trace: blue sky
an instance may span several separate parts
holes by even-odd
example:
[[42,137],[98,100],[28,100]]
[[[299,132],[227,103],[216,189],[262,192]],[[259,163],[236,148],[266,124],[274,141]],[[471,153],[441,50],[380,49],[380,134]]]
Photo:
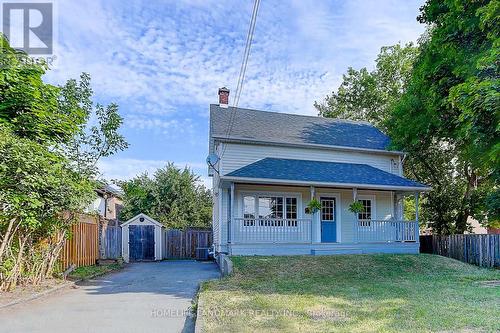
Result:
[[[253,1],[215,1],[201,0],[167,1],[59,0],[57,4],[58,41],[56,51],[58,58],[57,68],[46,74],[46,81],[62,85],[68,78],[77,78],[82,71],[90,73],[96,101],[102,103],[117,102],[125,121],[122,131],[130,144],[130,148],[102,161],[99,166],[105,178],[126,179],[144,171],[151,172],[171,161],[180,166],[188,165],[208,184],[205,164],[208,148],[208,112],[210,103],[217,103],[217,89],[225,85],[234,93],[252,9]],[[423,1],[390,0],[370,1],[280,1],[262,0],[244,86],[239,106],[273,111],[312,115],[317,113],[312,104],[337,87],[348,66],[372,68],[380,47],[401,42],[416,41],[425,28],[415,20]]]

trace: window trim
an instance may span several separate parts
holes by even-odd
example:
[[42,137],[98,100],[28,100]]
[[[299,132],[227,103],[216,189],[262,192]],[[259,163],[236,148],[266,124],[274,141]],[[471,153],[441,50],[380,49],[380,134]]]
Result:
[[[366,195],[358,195],[356,198],[357,201],[362,200],[370,200],[371,202],[371,219],[369,220],[375,220],[377,219],[376,204],[376,196],[374,195],[368,195],[364,194]],[[359,220],[363,220],[359,218],[359,212],[357,215],[357,219]],[[365,226],[370,226],[371,223],[369,223]]]
[[[255,207],[255,219],[259,219],[259,197],[283,197],[283,220],[287,220],[286,215],[286,198],[295,198],[297,201],[297,220],[303,218],[302,205],[302,197],[301,193],[293,192],[288,192],[254,191],[243,191],[239,193],[239,197],[238,204],[242,207],[238,207],[238,211],[244,219],[244,198],[247,196],[252,196],[256,199],[254,201]],[[290,225],[280,225],[283,227],[295,227],[294,225]],[[256,226],[254,225],[247,225],[245,226]]]

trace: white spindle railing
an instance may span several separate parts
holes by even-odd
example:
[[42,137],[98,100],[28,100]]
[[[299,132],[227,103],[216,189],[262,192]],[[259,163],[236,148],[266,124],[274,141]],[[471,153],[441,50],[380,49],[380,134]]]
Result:
[[233,235],[233,243],[310,243],[312,239],[311,236],[311,219],[278,219],[256,218],[234,218],[232,237]]
[[[312,243],[312,219],[278,219],[256,218],[234,218],[231,227],[232,243]],[[395,242],[418,242],[419,232],[417,221],[387,220],[357,220],[356,237],[358,243]]]
[[419,229],[416,221],[386,220],[358,220],[357,231],[357,240],[359,243],[382,242],[414,242],[418,241]]

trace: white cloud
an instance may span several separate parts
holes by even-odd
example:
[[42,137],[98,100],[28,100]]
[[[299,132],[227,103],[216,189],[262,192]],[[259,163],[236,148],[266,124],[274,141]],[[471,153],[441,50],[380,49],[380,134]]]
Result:
[[[91,71],[97,92],[110,98],[116,98],[138,104],[145,102],[148,106],[130,111],[140,113],[179,113],[178,105],[192,104],[205,105],[216,101],[217,87],[224,85],[235,88],[251,8],[250,3],[231,3],[187,1],[175,4],[136,2],[129,6],[116,2],[68,2],[61,4],[63,32],[63,41],[60,47],[60,68],[48,75],[50,80],[61,81],[82,71]],[[248,107],[257,107],[311,114],[313,101],[322,97],[337,85],[347,66],[353,63],[370,65],[381,46],[402,41],[415,40],[424,29],[415,22],[418,4],[404,1],[354,1],[335,3],[302,0],[287,4],[262,2],[241,103]]]
[[[62,83],[69,78],[75,78],[83,71],[91,73],[96,99],[102,103],[117,102],[125,118],[124,129],[131,144],[127,154],[131,159],[114,157],[100,164],[108,178],[128,178],[146,170],[152,170],[164,164],[166,159],[193,161],[207,154],[208,104],[217,102],[217,87],[228,86],[233,98],[252,7],[252,1],[187,0],[166,2],[141,0],[125,2],[118,0],[84,1],[68,0],[59,2],[59,18],[58,68],[45,75],[49,82]],[[425,27],[415,21],[421,1],[391,0],[369,1],[358,0],[342,1],[297,0],[289,2],[262,1],[240,106],[260,109],[307,114],[315,114],[313,102],[322,98],[336,88],[348,66],[371,68],[381,46],[416,40]],[[205,174],[204,166],[197,169],[200,174]]]

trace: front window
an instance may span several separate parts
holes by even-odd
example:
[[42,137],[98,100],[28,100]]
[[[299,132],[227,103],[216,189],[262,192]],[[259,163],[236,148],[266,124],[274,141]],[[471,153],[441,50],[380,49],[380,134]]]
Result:
[[259,208],[258,206],[259,212],[259,218],[264,219],[283,219],[283,197],[259,197]]
[[284,225],[296,227],[297,225],[298,209],[298,199],[295,197],[280,196],[260,195],[244,195],[243,200],[243,208],[244,226],[255,226],[255,219],[258,218],[258,224],[261,226],[284,226]]
[[255,225],[255,215],[256,217],[255,210],[256,210],[255,203],[255,197],[253,196],[244,196],[243,200],[244,208],[243,216],[244,218],[244,226],[251,226]]
[[357,200],[362,204],[363,208],[362,211],[358,213],[358,219],[359,219],[362,226],[370,226],[370,221],[372,218],[372,200],[368,199],[364,199],[360,200]]
[[289,197],[291,198],[286,198],[286,217],[288,226],[297,226],[297,198]]

